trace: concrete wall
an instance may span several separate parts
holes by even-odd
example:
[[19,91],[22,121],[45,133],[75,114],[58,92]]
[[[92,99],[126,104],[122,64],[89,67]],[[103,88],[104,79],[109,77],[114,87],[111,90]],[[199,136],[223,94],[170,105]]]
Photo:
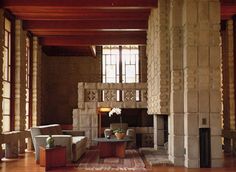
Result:
[[[58,57],[48,56],[42,53],[42,79],[41,77],[42,85],[42,110],[41,123],[44,124],[54,123],[67,124],[72,124],[72,110],[77,108],[78,98],[78,82],[101,82],[101,57]],[[140,49],[140,71],[141,75],[140,78],[141,82],[146,82],[147,78],[147,66],[146,49],[143,45]]]

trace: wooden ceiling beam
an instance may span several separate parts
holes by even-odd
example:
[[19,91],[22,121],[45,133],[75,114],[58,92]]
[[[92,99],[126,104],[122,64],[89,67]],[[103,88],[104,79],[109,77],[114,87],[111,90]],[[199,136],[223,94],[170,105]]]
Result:
[[14,12],[15,15],[19,18],[23,20],[148,20],[149,14],[149,12],[118,12],[114,13],[100,12],[91,13],[87,12],[82,13],[78,12],[66,13],[61,13],[57,12],[53,13],[46,13],[36,12],[38,13],[32,12]]
[[13,12],[18,13],[66,13],[64,14],[71,13],[75,13],[82,14],[86,15],[87,13],[91,14],[96,13],[94,14],[101,13],[149,13],[150,11],[150,9],[79,9],[75,7],[68,8],[60,7],[49,7],[45,8],[41,7],[33,8],[18,8],[12,7],[9,9]]
[[89,35],[98,36],[111,36],[111,37],[115,35],[116,36],[124,36],[131,35],[129,36],[135,35],[133,36],[139,35],[146,36],[146,31],[69,31],[71,32],[65,31],[33,31],[35,32],[31,32],[35,35],[43,37],[44,36],[56,36],[60,35],[65,36],[85,36]]
[[40,44],[44,46],[80,46],[103,45],[126,45],[130,44],[145,45],[146,43],[146,38],[147,37],[138,35],[136,36],[129,36],[129,35],[121,37],[119,36],[107,37],[109,36],[104,37],[98,36],[95,37],[92,35],[88,36],[75,36],[71,37],[61,36],[52,36],[44,37],[40,38]]
[[234,15],[236,14],[236,2],[226,1],[228,2],[224,1],[222,2],[221,3],[221,20],[225,20],[229,19]]
[[124,30],[126,31],[130,30],[134,31],[137,30],[141,31],[143,30],[147,30],[148,25],[147,21],[143,20],[137,21],[132,20],[122,21],[124,20],[119,21],[115,20],[111,21],[103,21],[105,20],[99,21],[95,20],[91,21],[76,20],[68,21],[69,20],[61,21],[56,21],[58,20],[50,21],[38,21],[28,20],[23,22],[23,27],[25,30],[29,30],[33,32],[36,31],[74,31],[85,30],[89,31],[98,30],[115,31],[113,30],[120,31]]
[[118,8],[122,8],[135,9],[133,8],[139,9],[152,8],[157,7],[157,0],[101,0],[51,0],[1,0],[1,6],[5,8],[17,7],[24,8],[45,7],[52,7],[50,8],[59,7],[64,7],[64,8],[68,7],[85,8],[91,9],[96,8],[106,9],[113,8],[111,9]]

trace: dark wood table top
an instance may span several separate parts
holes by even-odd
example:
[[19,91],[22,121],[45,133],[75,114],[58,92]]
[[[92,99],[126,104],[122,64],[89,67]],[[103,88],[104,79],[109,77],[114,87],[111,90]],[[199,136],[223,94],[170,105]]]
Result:
[[102,142],[128,142],[133,140],[128,137],[126,137],[122,139],[118,139],[114,137],[109,138],[109,139],[104,137],[102,138],[97,138],[93,139],[93,141]]

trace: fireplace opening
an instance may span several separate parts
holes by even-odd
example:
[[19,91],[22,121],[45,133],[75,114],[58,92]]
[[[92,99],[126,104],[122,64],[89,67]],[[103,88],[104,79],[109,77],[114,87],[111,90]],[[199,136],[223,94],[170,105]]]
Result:
[[[145,108],[123,108],[121,113],[122,119],[122,123],[126,123],[128,124],[128,128],[132,128],[135,129],[136,135],[136,147],[153,147],[153,115],[148,115],[147,113],[147,109]],[[116,115],[112,115],[110,118],[107,111],[103,113],[101,113],[101,129],[102,137],[104,137],[103,132],[106,128],[109,128],[111,123],[119,123],[120,121],[120,116]]]

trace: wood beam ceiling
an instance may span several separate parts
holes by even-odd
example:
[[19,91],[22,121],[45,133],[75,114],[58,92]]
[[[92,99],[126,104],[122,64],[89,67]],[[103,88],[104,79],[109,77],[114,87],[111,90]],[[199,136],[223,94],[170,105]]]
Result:
[[149,9],[157,6],[157,0],[101,0],[52,0],[1,0],[1,5],[5,8],[11,8],[11,9],[19,7],[28,8],[43,8],[47,7],[52,8],[50,7],[56,8],[54,7],[73,8],[84,8],[93,9],[91,8],[98,9],[120,8],[135,9],[133,8],[139,9],[143,9],[147,8]]
[[146,44],[146,32],[148,23],[148,19],[151,9],[157,7],[157,0],[101,0],[103,1],[95,0],[52,0],[48,1],[36,0],[22,0],[18,1],[12,0],[1,0],[0,5],[10,11],[19,19],[23,20],[23,28],[28,31],[39,37],[40,41],[43,46],[49,46],[55,48],[43,48],[48,51],[51,50],[56,50],[55,46],[63,47],[67,47],[62,50],[68,51],[69,50],[75,50],[75,48],[68,48],[68,47],[90,46],[90,51],[92,45],[122,44]]
[[[82,53],[80,54],[88,55],[83,51],[91,52],[91,46],[94,45],[121,44],[146,44],[146,32],[148,25],[148,19],[151,9],[157,7],[157,0],[0,0],[0,7],[4,8],[8,10],[19,19],[23,20],[24,29],[39,37],[42,45],[43,45],[46,52],[52,51],[59,52],[65,51],[68,55],[70,51],[76,54],[76,49]],[[229,19],[236,14],[236,0],[221,0],[221,19]],[[57,45],[60,48],[56,48]]]
[[41,10],[37,9],[33,10],[32,9],[28,10],[17,9],[13,11],[15,12],[14,13],[18,18],[26,20],[107,20],[147,20],[149,16],[150,12],[150,10],[146,9],[134,10],[136,9],[117,9],[119,10],[113,9],[114,10],[108,9],[79,9],[81,10],[74,9],[64,10],[66,9],[61,10],[51,9],[45,10]]
[[72,36],[45,36],[40,38],[40,43],[45,46],[78,46],[78,45],[82,46],[101,45],[119,45],[132,44],[145,45],[146,43],[146,35],[132,34],[133,35],[120,36],[114,35],[112,38],[108,36],[98,36],[90,35],[76,36],[70,37]]
[[42,30],[49,31],[102,31],[123,31],[121,30],[127,31],[131,30],[132,31],[142,31],[147,30],[147,21],[143,20],[144,21],[138,21],[134,20],[126,21],[120,20],[122,21],[115,20],[111,21],[99,20],[92,20],[88,21],[80,20],[71,20],[69,21],[65,20],[41,21],[43,20],[37,21],[32,20],[28,21],[24,21],[23,27],[25,30],[36,31],[44,31]]

